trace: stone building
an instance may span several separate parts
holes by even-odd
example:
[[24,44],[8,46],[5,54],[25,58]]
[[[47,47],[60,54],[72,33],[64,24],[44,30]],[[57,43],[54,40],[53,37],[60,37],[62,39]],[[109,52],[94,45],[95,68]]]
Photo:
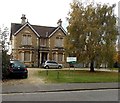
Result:
[[49,60],[54,60],[60,63],[64,64],[65,62],[65,51],[64,46],[65,38],[67,33],[66,32],[62,26],[62,22],[60,18],[60,20],[58,20],[57,25],[58,23],[57,27],[43,26],[36,25],[32,25],[27,21],[26,20],[26,16],[24,15],[22,15],[21,19],[22,19],[21,23],[11,23],[11,31],[10,38],[12,46],[12,59],[16,59],[21,61],[25,63],[26,65],[30,67],[34,66],[35,67],[39,67],[44,61]]

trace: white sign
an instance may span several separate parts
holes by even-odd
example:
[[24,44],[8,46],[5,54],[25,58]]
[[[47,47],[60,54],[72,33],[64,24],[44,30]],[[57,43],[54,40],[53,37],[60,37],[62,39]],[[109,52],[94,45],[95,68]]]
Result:
[[75,57],[67,57],[67,62],[76,62],[77,60],[77,58]]

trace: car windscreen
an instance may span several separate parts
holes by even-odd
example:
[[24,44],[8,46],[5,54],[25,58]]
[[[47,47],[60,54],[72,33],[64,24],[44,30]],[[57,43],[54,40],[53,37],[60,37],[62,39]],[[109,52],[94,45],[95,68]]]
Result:
[[13,63],[14,67],[26,67],[23,63],[19,62],[15,62]]
[[57,64],[55,61],[49,61],[46,63],[50,63]]

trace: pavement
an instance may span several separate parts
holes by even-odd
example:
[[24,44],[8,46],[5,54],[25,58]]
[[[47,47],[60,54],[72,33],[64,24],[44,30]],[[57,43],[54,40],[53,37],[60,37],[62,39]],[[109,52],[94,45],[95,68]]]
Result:
[[74,91],[87,90],[91,90],[106,89],[117,89],[119,88],[120,90],[120,85],[119,87],[118,83],[62,83],[58,84],[36,84],[30,85],[26,84],[12,85],[2,85],[2,94],[15,93],[27,93],[42,92],[53,92],[68,91]]

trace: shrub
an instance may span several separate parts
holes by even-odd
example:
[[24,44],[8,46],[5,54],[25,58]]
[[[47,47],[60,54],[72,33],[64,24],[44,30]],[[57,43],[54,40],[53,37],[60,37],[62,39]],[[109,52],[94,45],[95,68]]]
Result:
[[8,56],[7,51],[2,51],[2,79],[6,78],[7,76],[7,68],[9,67],[10,59],[9,54]]

